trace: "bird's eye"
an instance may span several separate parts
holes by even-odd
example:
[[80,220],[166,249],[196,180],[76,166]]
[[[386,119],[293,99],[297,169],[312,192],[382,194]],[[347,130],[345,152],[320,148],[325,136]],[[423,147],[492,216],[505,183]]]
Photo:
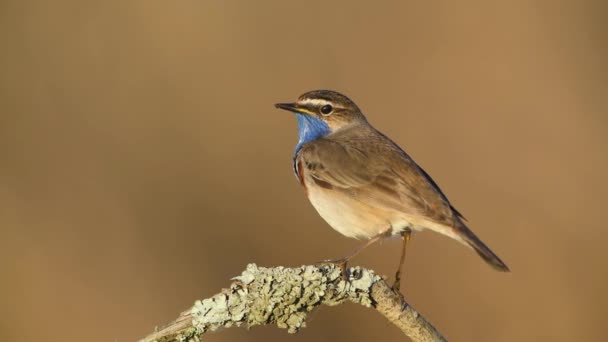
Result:
[[333,107],[330,105],[323,105],[320,110],[323,115],[328,115],[333,111]]

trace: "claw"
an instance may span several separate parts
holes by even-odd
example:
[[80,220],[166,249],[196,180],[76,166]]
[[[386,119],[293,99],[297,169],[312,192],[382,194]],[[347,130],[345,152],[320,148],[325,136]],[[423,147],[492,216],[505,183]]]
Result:
[[341,276],[344,281],[347,281],[348,279],[347,271],[346,267],[348,262],[348,259],[344,258],[340,258],[342,259],[320,261],[315,263],[317,265],[333,265],[339,267],[341,270]]
[[401,280],[400,275],[400,271],[396,273],[395,281],[392,286],[393,291],[397,293],[400,293],[400,286]]

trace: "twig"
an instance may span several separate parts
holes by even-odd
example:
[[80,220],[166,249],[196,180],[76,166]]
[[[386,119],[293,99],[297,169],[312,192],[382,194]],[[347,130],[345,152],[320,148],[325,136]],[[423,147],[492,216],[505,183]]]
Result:
[[438,341],[446,341],[438,331],[405,301],[402,295],[393,291],[385,281],[371,270],[355,267],[348,269],[349,280],[343,280],[340,268],[333,265],[314,266],[264,268],[250,263],[240,277],[235,278],[229,289],[224,289],[213,297],[196,301],[191,309],[182,313],[175,321],[143,338],[140,342],[198,341],[202,335],[210,331],[235,326],[253,326],[274,323],[280,328],[286,328],[290,334],[305,326],[306,314],[321,304],[332,306],[348,301],[374,308],[415,342]]

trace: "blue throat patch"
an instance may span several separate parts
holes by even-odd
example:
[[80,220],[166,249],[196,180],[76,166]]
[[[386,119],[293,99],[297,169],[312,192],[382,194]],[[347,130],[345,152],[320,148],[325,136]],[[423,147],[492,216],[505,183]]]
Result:
[[296,113],[297,123],[298,121],[298,127],[299,139],[295,149],[296,155],[302,146],[302,145],[327,135],[331,132],[329,126],[322,120],[314,116],[304,114]]

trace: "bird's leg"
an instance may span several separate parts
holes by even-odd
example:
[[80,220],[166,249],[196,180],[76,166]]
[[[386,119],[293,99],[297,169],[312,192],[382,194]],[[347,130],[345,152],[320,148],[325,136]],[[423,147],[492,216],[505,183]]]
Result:
[[411,229],[407,229],[400,233],[403,241],[401,254],[399,266],[395,276],[395,281],[392,287],[395,292],[399,292],[400,288],[401,276],[401,270],[403,266],[405,260],[406,252],[406,247],[411,235]]
[[342,272],[342,276],[344,280],[347,280],[346,267],[348,262],[366,248],[381,239],[390,235],[393,230],[390,226],[388,229],[374,236],[356,249],[348,255],[344,257],[338,259],[332,260],[325,260],[316,264],[331,264],[336,265],[340,267]]

